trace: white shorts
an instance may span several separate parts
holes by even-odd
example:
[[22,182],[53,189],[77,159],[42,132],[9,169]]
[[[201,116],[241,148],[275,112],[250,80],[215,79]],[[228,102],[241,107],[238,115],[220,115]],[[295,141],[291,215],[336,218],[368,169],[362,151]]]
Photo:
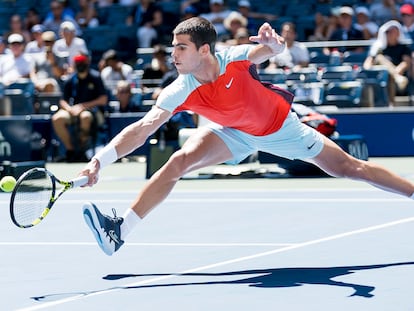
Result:
[[225,162],[231,164],[236,164],[242,161],[255,152],[261,151],[289,159],[299,159],[301,160],[310,159],[316,156],[322,151],[323,145],[323,135],[314,129],[302,123],[294,112],[290,112],[280,129],[274,133],[264,136],[255,136],[236,129],[225,127],[213,123],[206,125],[223,140],[233,155],[232,159]]

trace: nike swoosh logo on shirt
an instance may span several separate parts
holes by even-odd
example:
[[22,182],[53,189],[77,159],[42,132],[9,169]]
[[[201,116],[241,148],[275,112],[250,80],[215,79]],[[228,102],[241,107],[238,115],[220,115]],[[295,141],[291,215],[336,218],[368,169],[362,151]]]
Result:
[[225,86],[228,90],[231,86],[233,82],[233,79],[235,78],[231,78],[231,79]]

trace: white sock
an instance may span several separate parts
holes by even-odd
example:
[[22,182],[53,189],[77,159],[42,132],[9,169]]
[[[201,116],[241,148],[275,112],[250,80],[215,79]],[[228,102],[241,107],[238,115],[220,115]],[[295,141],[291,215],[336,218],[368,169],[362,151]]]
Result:
[[124,240],[133,230],[138,223],[142,220],[133,210],[134,209],[129,208],[124,214],[123,216],[122,216],[124,220],[121,226],[121,239]]

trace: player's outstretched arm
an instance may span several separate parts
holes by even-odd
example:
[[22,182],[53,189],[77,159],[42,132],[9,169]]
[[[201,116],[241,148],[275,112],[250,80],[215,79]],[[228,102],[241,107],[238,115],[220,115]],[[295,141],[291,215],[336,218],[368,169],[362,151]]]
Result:
[[110,143],[97,153],[90,161],[81,172],[80,175],[85,175],[89,177],[88,186],[94,185],[98,180],[99,170],[108,165],[114,162],[118,159],[130,153],[145,143],[148,137],[153,134],[156,130],[170,118],[171,114],[169,111],[162,109],[155,105],[143,118],[126,127],[112,139]]
[[259,43],[249,54],[249,60],[255,64],[259,64],[267,60],[273,56],[280,53],[284,50],[285,46],[285,42],[284,38],[277,34],[270,24],[266,22],[260,27],[256,36],[250,36],[249,40],[253,42]]
[[160,127],[171,117],[171,113],[168,111],[158,107],[159,106],[154,105],[152,109],[140,120],[130,125],[125,128],[117,135],[113,139],[110,143],[114,145],[117,152],[118,158],[122,157],[130,153],[139,147],[144,144],[148,137],[151,135]]

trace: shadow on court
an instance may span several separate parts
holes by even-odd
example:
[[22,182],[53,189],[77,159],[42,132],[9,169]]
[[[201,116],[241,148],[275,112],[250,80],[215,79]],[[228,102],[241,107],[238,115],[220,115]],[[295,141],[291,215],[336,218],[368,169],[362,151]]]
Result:
[[[244,284],[258,288],[277,288],[296,287],[304,285],[324,285],[342,287],[353,289],[354,293],[348,297],[354,296],[368,298],[374,297],[375,287],[369,285],[348,283],[333,280],[335,278],[363,271],[401,266],[413,266],[414,262],[402,262],[398,263],[380,264],[373,265],[355,266],[316,268],[286,268],[264,269],[257,269],[217,273],[157,274],[112,274],[104,276],[103,279],[113,281],[122,279],[144,277],[150,277],[173,276],[177,278],[188,277],[207,277],[215,280],[204,282],[199,282],[195,281],[189,282],[130,286],[117,286],[100,290],[85,292],[78,292],[54,294],[48,294],[41,296],[31,298],[37,301],[53,300],[76,296],[85,296],[105,291],[131,289],[153,288],[162,287],[166,288],[170,287],[183,286],[210,285],[235,285]],[[220,276],[224,278],[231,276],[239,276],[242,278],[235,280],[220,280]]]

